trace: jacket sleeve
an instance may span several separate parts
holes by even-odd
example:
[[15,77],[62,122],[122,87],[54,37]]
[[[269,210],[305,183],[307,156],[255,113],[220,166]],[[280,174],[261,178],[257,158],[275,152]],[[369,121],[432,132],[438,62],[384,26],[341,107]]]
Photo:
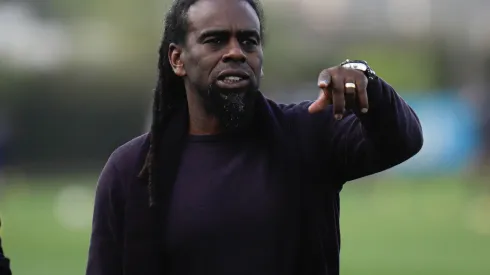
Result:
[[4,256],[4,252],[3,251],[1,237],[0,239],[0,274],[3,275],[11,275],[10,263],[9,259]]
[[418,117],[408,104],[397,94],[393,88],[381,79],[370,82],[367,88],[370,108],[366,114],[359,113],[357,114],[351,113],[338,122],[333,117],[332,109],[327,110],[326,117],[326,125],[333,125],[328,131],[324,131],[322,138],[328,145],[333,157],[332,164],[340,173],[342,181],[346,182],[377,173],[395,166],[407,160],[419,152],[423,144],[423,138],[421,126]]
[[313,102],[307,101],[297,104],[279,105],[286,117],[292,118],[292,126],[302,149],[304,158],[314,170],[318,172],[318,177],[323,177],[326,172],[329,176],[329,182],[337,185],[386,170],[407,160],[419,152],[423,144],[422,129],[418,118],[415,113],[408,105],[394,90],[391,86],[379,78],[370,82],[367,89],[369,100],[369,110],[366,114],[349,112],[345,114],[343,119],[338,121],[334,118],[332,106],[328,106],[324,111],[309,115],[308,108]]
[[108,162],[105,166],[99,178],[96,190],[95,201],[93,216],[92,231],[88,256],[86,275],[122,275],[122,250],[123,246],[122,241],[122,232],[123,212],[124,204],[123,200],[122,183],[119,179],[119,174],[114,164],[113,158],[110,158]]

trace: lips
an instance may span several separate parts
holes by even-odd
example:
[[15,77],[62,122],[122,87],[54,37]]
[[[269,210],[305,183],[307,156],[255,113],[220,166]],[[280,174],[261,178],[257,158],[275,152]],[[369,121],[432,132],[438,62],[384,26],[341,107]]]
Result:
[[217,80],[217,84],[220,88],[227,89],[237,89],[247,87],[250,82],[250,78],[249,74],[243,71],[239,70],[226,70],[221,72],[218,76]]

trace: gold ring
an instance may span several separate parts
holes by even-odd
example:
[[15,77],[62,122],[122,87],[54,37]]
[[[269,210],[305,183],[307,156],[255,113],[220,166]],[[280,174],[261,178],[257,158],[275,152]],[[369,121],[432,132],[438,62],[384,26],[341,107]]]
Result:
[[345,83],[345,88],[356,88],[356,84],[354,83]]

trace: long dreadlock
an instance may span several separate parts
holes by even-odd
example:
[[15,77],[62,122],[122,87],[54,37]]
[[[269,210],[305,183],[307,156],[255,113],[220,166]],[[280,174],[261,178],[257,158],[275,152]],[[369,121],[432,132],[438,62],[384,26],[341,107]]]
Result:
[[[157,203],[156,190],[156,184],[158,184],[158,174],[156,171],[159,164],[159,151],[165,127],[168,122],[167,118],[175,104],[186,98],[186,93],[183,79],[175,74],[168,59],[169,44],[174,43],[184,45],[188,29],[187,13],[189,8],[199,0],[174,0],[171,7],[166,15],[165,22],[164,32],[159,51],[158,69],[159,69],[158,81],[154,90],[154,97],[151,128],[149,136],[150,140],[149,150],[143,168],[140,173],[140,178],[146,178],[148,186],[150,208]],[[263,11],[259,0],[242,0],[250,4],[256,13],[261,23],[261,35],[263,38]]]

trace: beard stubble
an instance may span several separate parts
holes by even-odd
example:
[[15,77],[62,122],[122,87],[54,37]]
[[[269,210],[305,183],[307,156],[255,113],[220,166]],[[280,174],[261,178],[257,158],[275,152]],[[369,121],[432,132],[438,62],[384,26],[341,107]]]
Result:
[[249,126],[253,119],[258,92],[258,88],[253,85],[237,91],[231,91],[226,89],[222,89],[211,83],[206,89],[199,90],[198,92],[204,104],[205,111],[209,114],[217,117],[223,130],[227,132],[232,132],[241,130]]

